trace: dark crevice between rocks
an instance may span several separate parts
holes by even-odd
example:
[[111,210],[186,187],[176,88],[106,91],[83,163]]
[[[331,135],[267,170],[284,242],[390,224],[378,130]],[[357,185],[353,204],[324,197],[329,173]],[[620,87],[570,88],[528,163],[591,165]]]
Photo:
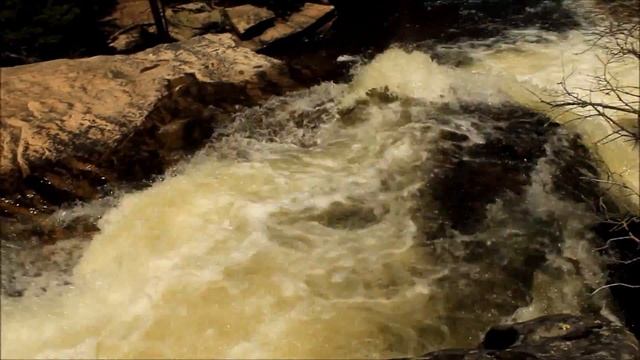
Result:
[[482,348],[489,350],[504,350],[516,344],[520,338],[519,332],[515,329],[511,327],[504,327],[502,328],[496,327],[491,329],[486,333],[484,338],[482,342]]

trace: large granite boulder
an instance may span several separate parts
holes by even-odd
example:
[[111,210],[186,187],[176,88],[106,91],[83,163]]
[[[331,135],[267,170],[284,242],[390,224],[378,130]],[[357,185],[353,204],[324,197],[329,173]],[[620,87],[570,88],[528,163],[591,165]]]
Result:
[[622,326],[600,317],[587,317],[561,314],[540,317],[532,320],[514,324],[497,326],[492,328],[486,333],[483,341],[477,349],[444,350],[422,355],[419,359],[430,360],[635,360],[640,359],[640,353],[638,341]]
[[217,123],[224,120],[239,105],[253,105],[270,95],[279,93],[294,86],[283,63],[239,46],[232,35],[223,34],[198,37],[184,42],[162,45],[134,55],[104,56],[75,60],[66,59],[1,69],[0,180],[0,216],[13,216],[49,210],[69,201],[93,199],[105,185],[120,181],[139,181],[161,172],[185,152],[196,148],[210,136]]

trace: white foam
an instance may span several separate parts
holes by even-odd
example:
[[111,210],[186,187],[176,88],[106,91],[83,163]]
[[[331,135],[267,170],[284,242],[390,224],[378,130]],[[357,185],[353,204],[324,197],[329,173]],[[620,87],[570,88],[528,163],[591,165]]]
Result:
[[[73,285],[61,294],[2,301],[2,357],[215,358],[358,358],[405,356],[449,346],[473,345],[478,340],[464,329],[452,327],[447,308],[454,297],[440,281],[461,264],[445,262],[445,257],[418,244],[417,227],[412,220],[416,189],[423,184],[423,167],[439,129],[429,116],[434,110],[428,103],[471,101],[497,104],[510,99],[532,102],[514,89],[513,81],[503,86],[505,73],[527,83],[545,84],[555,74],[536,68],[538,59],[552,64],[562,40],[545,50],[545,44],[523,49],[524,58],[509,50],[479,56],[484,63],[473,69],[453,69],[435,64],[427,54],[390,49],[362,68],[348,87],[326,84],[291,96],[272,100],[263,108],[246,111],[231,128],[235,134],[205,150],[148,189],[121,197],[117,206],[106,213],[99,223],[100,230],[73,272]],[[371,88],[386,88],[400,97],[419,99],[415,105],[369,104],[357,114],[362,122],[351,125],[341,124],[336,113],[364,98]],[[329,209],[336,201],[356,208],[366,206],[376,209],[374,219],[362,227],[347,228],[325,224],[319,218],[337,216]],[[549,206],[542,187],[531,189],[531,207]],[[576,308],[567,295],[553,302],[554,309],[572,311]],[[586,257],[587,251],[572,243],[563,250],[567,256]],[[296,127],[290,119],[314,120],[316,114],[322,114],[318,126]],[[565,205],[554,205],[549,210],[566,217],[574,211]],[[577,237],[586,223],[566,223],[575,230],[567,236]],[[575,275],[570,294],[583,289]],[[471,132],[471,141],[482,141],[481,135]],[[503,77],[487,74],[488,70],[500,72]],[[458,124],[462,129],[468,125],[462,118]]]

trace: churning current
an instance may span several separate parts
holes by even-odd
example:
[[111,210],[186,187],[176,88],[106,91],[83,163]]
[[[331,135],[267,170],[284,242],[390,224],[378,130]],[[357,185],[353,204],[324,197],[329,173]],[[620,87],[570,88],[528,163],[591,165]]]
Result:
[[[12,269],[16,281],[26,283],[24,297],[2,297],[2,357],[35,358],[370,358],[415,355],[447,347],[473,346],[487,327],[506,320],[523,320],[550,313],[607,312],[607,293],[590,294],[606,281],[588,231],[597,219],[589,207],[562,192],[557,176],[581,145],[574,142],[575,130],[590,144],[603,123],[582,124],[573,129],[551,126],[542,106],[526,89],[542,90],[553,88],[568,65],[578,66],[585,75],[598,71],[597,59],[578,30],[561,35],[534,31],[513,33],[509,45],[460,45],[473,59],[473,64],[458,68],[437,64],[425,53],[392,48],[356,69],[350,84],[324,84],[272,100],[260,108],[247,109],[206,148],[145,190],[121,195],[99,220],[99,232],[91,239],[71,239],[45,248],[51,258],[76,251],[79,258],[57,259],[74,268],[69,272],[51,269],[33,278]],[[633,186],[638,172],[633,149],[620,145],[598,153]],[[619,63],[624,78],[638,81],[637,66]],[[95,212],[98,203],[67,212]]]

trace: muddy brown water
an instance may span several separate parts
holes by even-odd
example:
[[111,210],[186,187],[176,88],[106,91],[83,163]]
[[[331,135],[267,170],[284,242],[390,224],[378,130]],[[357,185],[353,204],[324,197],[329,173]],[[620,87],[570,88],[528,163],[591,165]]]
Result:
[[[628,169],[631,186],[638,169],[633,148],[592,146],[599,123],[563,127],[523,86],[541,91],[552,88],[568,62],[586,76],[599,69],[594,53],[579,53],[588,45],[580,30],[530,29],[508,30],[498,37],[390,49],[350,69],[354,77],[342,85],[329,82],[273,99],[261,106],[244,109],[200,151],[142,190],[121,190],[100,201],[63,208],[49,220],[66,225],[83,218],[96,225],[96,233],[41,246],[36,238],[2,242],[2,357],[109,357],[358,358],[411,356],[447,347],[474,346],[487,327],[504,321],[523,320],[551,313],[604,314],[615,319],[616,309],[608,291],[593,292],[607,282],[606,259],[597,252],[598,238],[592,228],[600,221],[592,198],[610,197],[611,208],[620,200],[581,178],[598,177],[603,161],[609,168]],[[427,52],[433,47],[440,52],[462,54],[470,60],[459,64],[437,64]],[[635,82],[633,62],[615,69]]]

